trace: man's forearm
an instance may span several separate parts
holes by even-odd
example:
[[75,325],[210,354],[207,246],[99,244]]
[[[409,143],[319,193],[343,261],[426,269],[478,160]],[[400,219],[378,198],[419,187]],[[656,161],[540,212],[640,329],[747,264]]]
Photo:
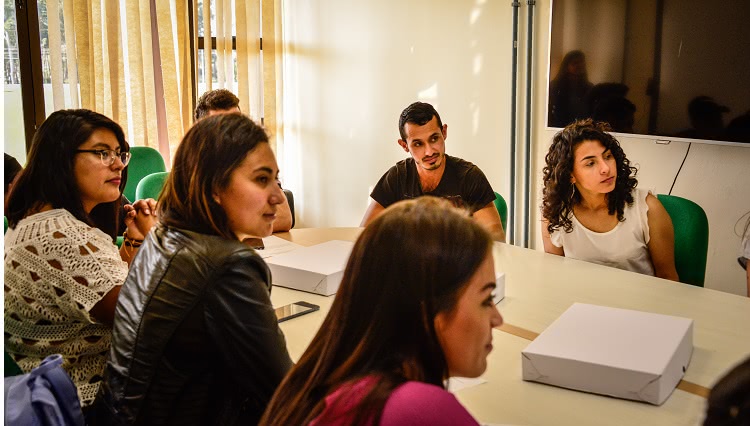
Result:
[[277,206],[277,215],[276,219],[273,224],[273,232],[285,232],[290,230],[292,226],[292,217],[290,208],[289,203],[285,201]]

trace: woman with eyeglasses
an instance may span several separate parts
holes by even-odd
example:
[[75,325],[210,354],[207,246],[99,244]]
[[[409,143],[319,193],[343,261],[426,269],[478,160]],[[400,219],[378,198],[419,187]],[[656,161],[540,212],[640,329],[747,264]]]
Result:
[[5,349],[26,373],[34,368],[49,354],[63,354],[63,366],[74,382],[84,408],[92,403],[98,390],[110,343],[113,317],[119,291],[128,273],[128,264],[156,219],[151,213],[156,206],[153,200],[141,201],[125,209],[125,243],[120,251],[113,242],[122,229],[117,229],[122,211],[120,200],[125,185],[130,152],[123,131],[117,123],[98,113],[81,109],[56,111],[35,132],[26,168],[21,174],[8,199],[8,230],[5,236],[4,263],[4,291]]

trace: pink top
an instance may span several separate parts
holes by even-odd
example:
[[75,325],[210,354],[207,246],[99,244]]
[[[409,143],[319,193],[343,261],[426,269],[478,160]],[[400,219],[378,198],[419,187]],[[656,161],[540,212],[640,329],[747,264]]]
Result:
[[[420,425],[452,426],[471,425],[480,425],[476,421],[451,393],[438,386],[416,381],[409,381],[397,387],[391,394],[385,404],[380,423],[381,426]],[[355,406],[366,394],[374,382],[375,378],[371,376],[357,382],[351,387],[347,386],[338,389],[326,397],[326,407],[320,415],[310,423],[310,426],[351,425],[355,413],[351,412]]]

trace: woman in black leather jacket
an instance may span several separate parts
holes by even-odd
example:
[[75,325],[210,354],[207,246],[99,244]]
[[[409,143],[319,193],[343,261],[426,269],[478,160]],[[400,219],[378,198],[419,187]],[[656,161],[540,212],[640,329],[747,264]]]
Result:
[[271,278],[269,268],[254,250],[241,242],[245,238],[270,236],[277,207],[285,197],[278,184],[278,167],[264,130],[241,114],[227,114],[209,117],[200,121],[186,134],[175,155],[174,166],[160,198],[158,209],[159,222],[145,240],[122,288],[116,308],[112,346],[92,421],[98,424],[181,424],[256,424],[276,388],[292,364],[270,300]]

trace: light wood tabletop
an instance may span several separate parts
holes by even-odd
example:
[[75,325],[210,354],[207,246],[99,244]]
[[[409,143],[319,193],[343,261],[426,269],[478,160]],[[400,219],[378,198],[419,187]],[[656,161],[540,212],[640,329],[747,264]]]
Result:
[[[541,425],[554,424],[600,425],[605,424],[681,424],[701,424],[705,408],[705,393],[727,370],[750,355],[750,298],[743,297],[548,254],[497,242],[493,250],[496,270],[506,273],[505,299],[497,305],[505,320],[505,325],[493,331],[494,349],[488,359],[488,371],[482,376],[486,383],[457,391],[456,396],[480,422],[492,424]],[[569,390],[521,380],[521,351],[540,333],[575,302],[579,302],[686,317],[694,320],[694,349],[691,361],[682,383],[662,406],[657,406]],[[274,286],[271,300],[276,307],[301,300],[321,305],[320,311],[281,323],[292,359],[299,358],[319,328],[334,298]],[[305,228],[274,235],[307,246],[334,239],[355,241],[362,228]]]

